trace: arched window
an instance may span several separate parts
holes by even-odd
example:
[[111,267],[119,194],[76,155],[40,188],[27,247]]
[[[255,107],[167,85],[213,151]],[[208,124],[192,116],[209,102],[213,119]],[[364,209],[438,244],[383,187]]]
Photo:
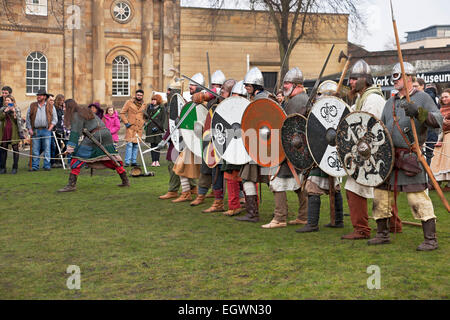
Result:
[[126,57],[122,56],[118,56],[113,60],[112,67],[112,96],[130,96],[130,65],[129,61]]
[[36,94],[39,89],[47,89],[47,59],[42,53],[38,52],[33,52],[27,57],[26,64],[26,94]]

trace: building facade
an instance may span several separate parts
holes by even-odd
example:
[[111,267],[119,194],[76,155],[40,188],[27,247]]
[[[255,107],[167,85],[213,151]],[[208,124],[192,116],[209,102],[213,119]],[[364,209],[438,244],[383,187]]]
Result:
[[[0,53],[0,86],[10,85],[20,107],[25,110],[34,99],[38,89],[43,88],[54,94],[63,93],[66,98],[73,98],[79,103],[85,105],[93,102],[120,107],[138,89],[144,89],[146,102],[154,91],[164,92],[169,82],[180,75],[176,70],[188,76],[201,72],[207,77],[209,71],[205,52],[209,53],[211,73],[220,68],[228,78],[242,79],[250,66],[258,66],[272,83],[276,77],[281,65],[275,31],[266,12],[223,10],[217,15],[218,10],[180,7],[180,0],[62,0],[27,0],[23,1],[5,0],[1,11],[0,36],[4,45]],[[306,37],[298,44],[289,61],[291,66],[299,66],[304,72],[306,78],[313,78],[317,76],[332,44],[337,44],[326,71],[327,74],[341,72],[344,62],[337,62],[340,50],[347,52],[348,15],[321,15],[317,17],[317,27],[310,26]]]

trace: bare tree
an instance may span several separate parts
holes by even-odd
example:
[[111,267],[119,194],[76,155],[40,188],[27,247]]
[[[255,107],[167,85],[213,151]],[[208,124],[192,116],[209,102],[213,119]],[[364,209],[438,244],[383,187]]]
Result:
[[[322,15],[322,13],[329,13],[333,14],[342,13],[348,14],[350,23],[361,28],[365,28],[364,21],[357,7],[361,0],[248,0],[249,8],[253,10],[266,10],[275,29],[279,47],[280,63],[285,62],[281,70],[281,79],[289,69],[289,58],[293,50],[299,42],[307,36],[314,37],[313,33],[316,31],[320,24],[327,23],[331,25],[333,18],[329,15]],[[225,0],[209,0],[209,7],[220,10],[224,8]],[[229,7],[229,0],[226,5]],[[234,1],[237,6],[238,1]]]
[[[19,25],[19,15],[26,15],[27,0],[0,0],[0,19],[8,22],[13,25]],[[54,16],[56,23],[56,28],[63,30],[65,26],[63,21],[64,11],[64,0],[48,0],[47,5],[48,15]]]

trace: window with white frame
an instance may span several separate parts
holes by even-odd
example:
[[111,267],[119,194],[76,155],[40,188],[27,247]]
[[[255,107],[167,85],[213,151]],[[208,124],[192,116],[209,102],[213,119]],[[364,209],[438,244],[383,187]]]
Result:
[[130,65],[129,61],[126,57],[122,56],[118,56],[113,60],[112,67],[112,96],[130,96]]
[[25,7],[26,5],[25,11],[27,15],[32,15],[47,16],[47,5],[48,0],[26,0]]
[[37,93],[39,89],[47,89],[47,76],[48,72],[47,63],[47,59],[42,53],[38,52],[33,52],[26,58],[26,94],[32,95]]

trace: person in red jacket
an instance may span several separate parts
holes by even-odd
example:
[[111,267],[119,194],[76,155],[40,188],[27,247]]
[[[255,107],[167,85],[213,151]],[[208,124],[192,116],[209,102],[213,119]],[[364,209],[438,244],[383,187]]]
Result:
[[120,129],[120,120],[117,111],[115,111],[114,107],[111,106],[106,109],[106,113],[104,116],[102,120],[107,128],[109,129],[113,138],[114,143],[117,144],[119,140],[118,133]]

